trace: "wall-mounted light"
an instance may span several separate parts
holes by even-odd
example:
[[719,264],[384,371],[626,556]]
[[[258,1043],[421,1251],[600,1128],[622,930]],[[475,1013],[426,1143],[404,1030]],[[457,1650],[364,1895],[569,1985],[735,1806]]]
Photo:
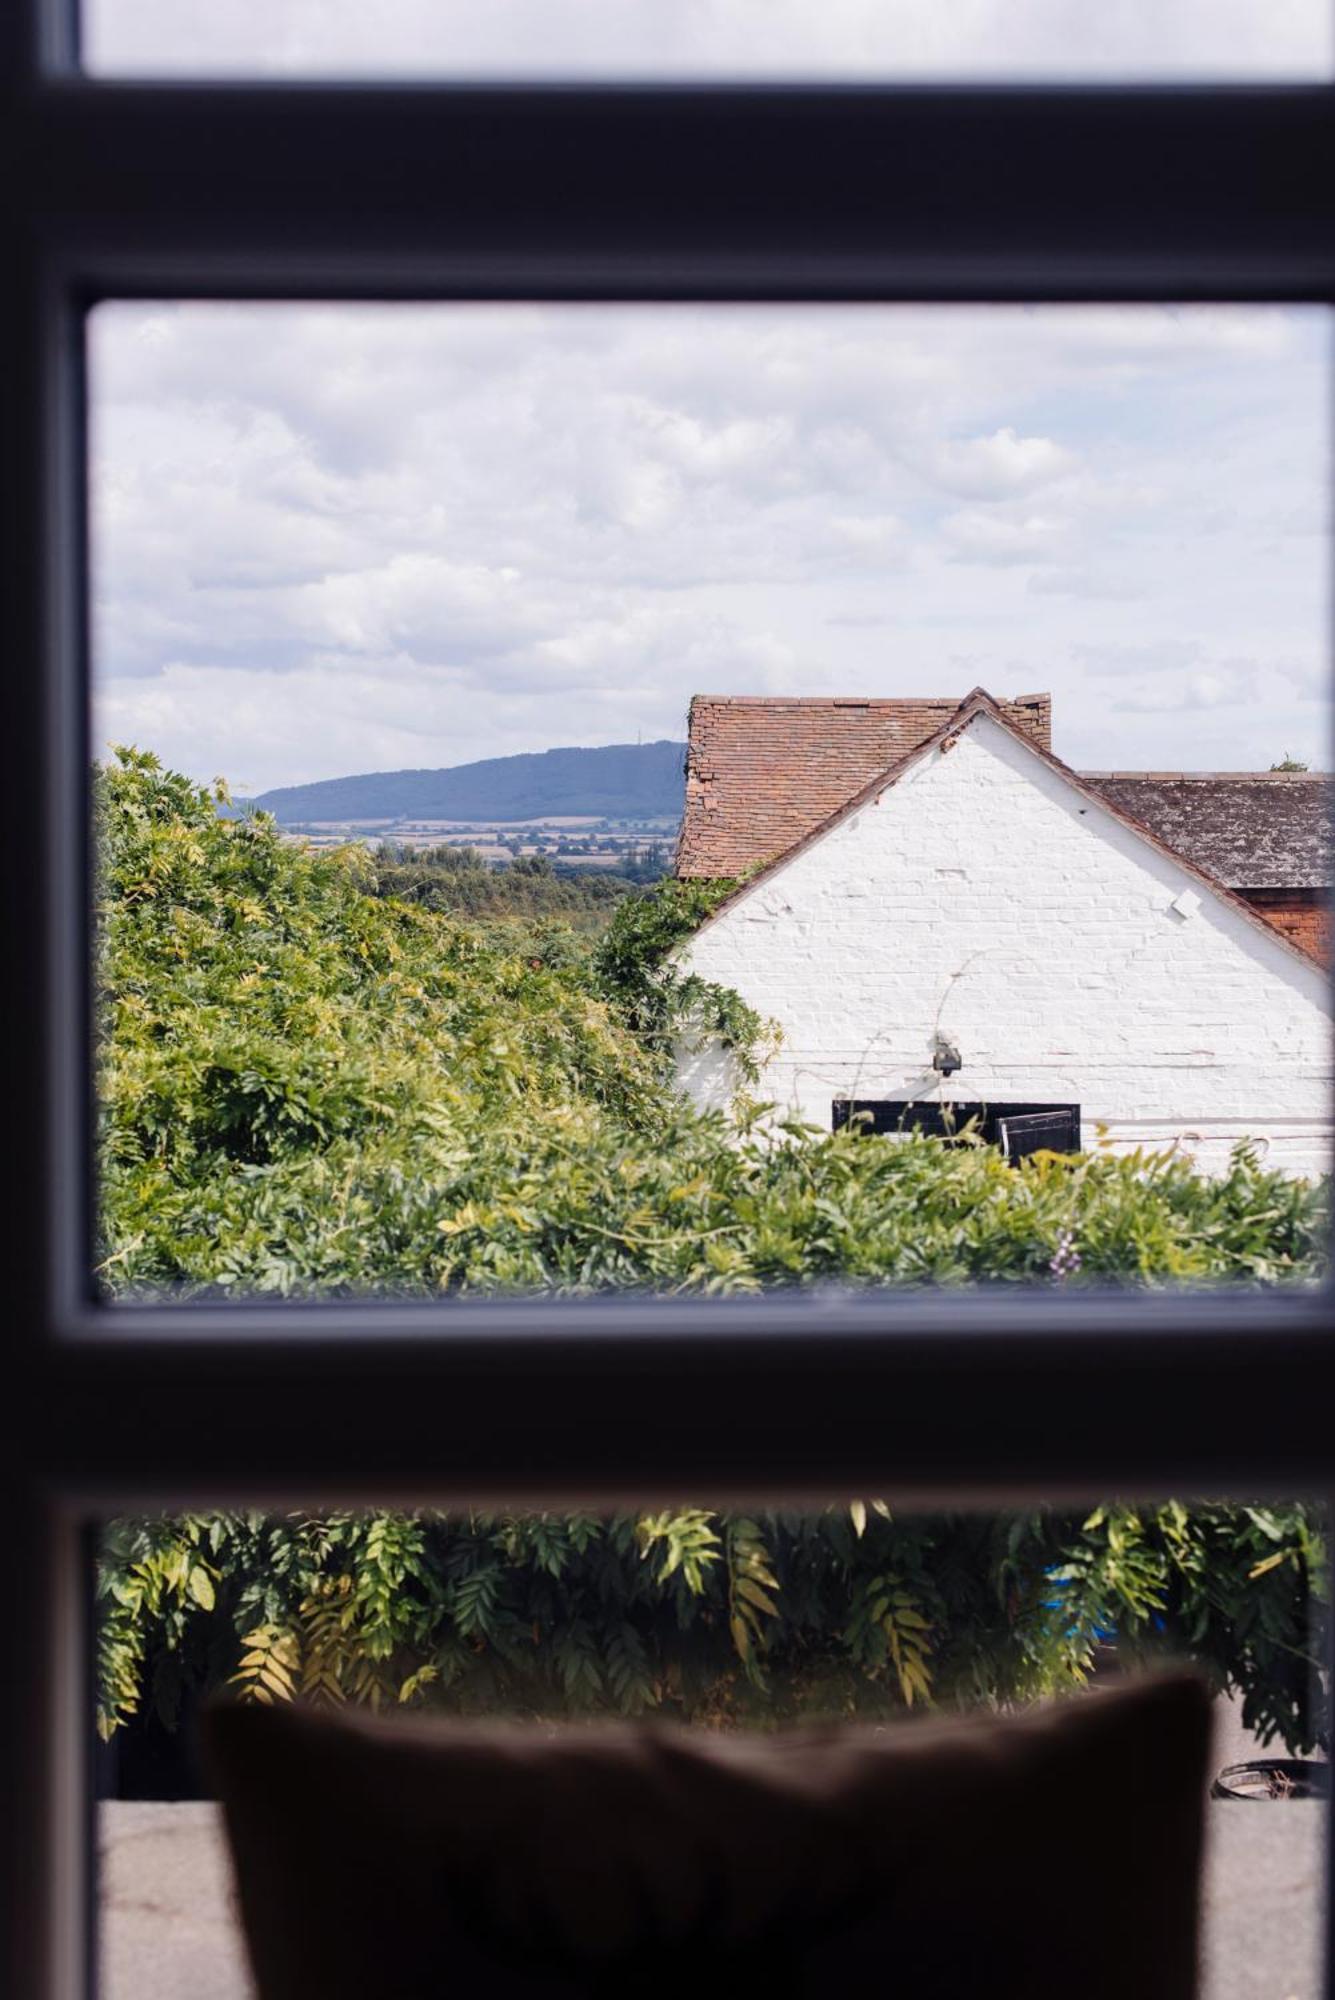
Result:
[[932,1068],[944,1077],[952,1075],[962,1067],[962,1059],[958,1048],[946,1037],[938,1032],[934,1037],[932,1063]]

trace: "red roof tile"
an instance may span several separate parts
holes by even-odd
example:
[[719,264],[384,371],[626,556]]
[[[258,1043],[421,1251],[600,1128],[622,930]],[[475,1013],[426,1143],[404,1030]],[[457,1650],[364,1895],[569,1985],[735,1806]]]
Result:
[[[677,852],[678,874],[713,878],[734,876],[772,860],[806,836],[881,773],[932,737],[963,705],[959,698],[734,697],[697,695],[691,702],[684,813]],[[1051,748],[1051,697],[1037,693],[998,702],[999,711],[1046,750]]]
[[1045,720],[1050,707],[1047,696],[998,701],[978,687],[957,707],[953,707],[930,736],[906,750],[890,766],[874,772],[861,787],[785,849],[768,858],[718,906],[702,928],[715,924],[723,914],[798,852],[897,781],[923,755],[936,747],[949,748],[980,715],[991,717],[1007,731],[1030,739],[1038,756],[1080,794],[1101,804],[1112,816],[1203,883],[1214,894],[1307,963],[1324,961],[1325,940],[1277,922],[1198,860],[1174,845],[1105,790],[1111,773],[1092,778],[1071,769],[1053,754],[1029,713],[1018,717],[1015,712],[1031,703],[1044,703]]

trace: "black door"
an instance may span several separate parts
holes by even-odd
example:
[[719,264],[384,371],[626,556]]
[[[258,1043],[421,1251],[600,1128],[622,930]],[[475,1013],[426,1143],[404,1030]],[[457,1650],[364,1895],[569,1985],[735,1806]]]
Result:
[[832,1104],[832,1126],[836,1131],[856,1121],[857,1129],[869,1134],[897,1134],[916,1131],[951,1142],[971,1126],[978,1137],[1001,1148],[1005,1156],[1014,1162],[1039,1149],[1067,1152],[1080,1151],[1081,1122],[1080,1105],[1023,1103],[995,1104],[931,1100],[840,1100]]

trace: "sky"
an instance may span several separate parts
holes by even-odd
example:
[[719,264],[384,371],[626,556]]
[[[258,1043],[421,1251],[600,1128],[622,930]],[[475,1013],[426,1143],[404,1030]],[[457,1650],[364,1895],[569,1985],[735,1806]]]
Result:
[[94,70],[149,73],[477,75],[543,77],[873,77],[1328,78],[1335,64],[1332,10],[1327,0],[463,0],[136,0],[84,0],[84,58]]
[[1317,309],[111,304],[90,319],[96,740],[145,746],[203,781],[222,774],[239,794],[351,772],[452,764],[546,747],[682,737],[692,693],[914,695],[1054,693],[1054,748],[1079,768],[1257,768],[1288,754],[1328,768],[1327,572],[1329,332]]
[[[439,765],[549,746],[682,736],[691,693],[1055,693],[1055,746],[1083,768],[1247,768],[1289,753],[1326,766],[1328,331],[1318,313],[1246,310],[299,307],[104,305],[90,323],[97,742],[137,741],[202,779],[221,773],[242,793],[351,771]],[[1323,78],[1335,73],[1335,9],[1325,0],[763,0],[122,0],[85,0],[85,61],[104,73],[901,78]]]

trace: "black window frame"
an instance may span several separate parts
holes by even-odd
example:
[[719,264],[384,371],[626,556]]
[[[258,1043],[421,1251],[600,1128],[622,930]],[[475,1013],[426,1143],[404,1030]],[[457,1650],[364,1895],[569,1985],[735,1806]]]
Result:
[[859,1129],[868,1136],[892,1136],[918,1132],[953,1143],[965,1127],[972,1125],[972,1136],[986,1144],[998,1146],[1010,1157],[1002,1126],[1008,1120],[1060,1115],[1069,1119],[1074,1142],[1057,1150],[1080,1151],[1081,1104],[1070,1102],[988,1102],[930,1096],[916,1098],[836,1098],[832,1100],[831,1127],[836,1133],[857,1119]]
[[[0,21],[0,146],[4,148],[0,507],[6,556],[0,610],[7,750],[5,872],[11,1193],[0,1445],[13,1633],[0,1648],[0,1781],[8,1870],[0,1969],[14,1995],[75,2000],[89,1979],[87,1520],[100,1512],[221,1501],[613,1500],[631,1494],[804,1497],[871,1489],[910,1503],[1226,1491],[1329,1494],[1335,1487],[1332,1296],[779,1296],[733,1303],[639,1301],[98,1308],[89,1293],[90,1139],[83,315],[99,297],[1335,302],[1335,87],[684,87],[138,83],[81,76],[72,0],[12,0]],[[1236,1422],[1262,1389],[1284,1427]]]

